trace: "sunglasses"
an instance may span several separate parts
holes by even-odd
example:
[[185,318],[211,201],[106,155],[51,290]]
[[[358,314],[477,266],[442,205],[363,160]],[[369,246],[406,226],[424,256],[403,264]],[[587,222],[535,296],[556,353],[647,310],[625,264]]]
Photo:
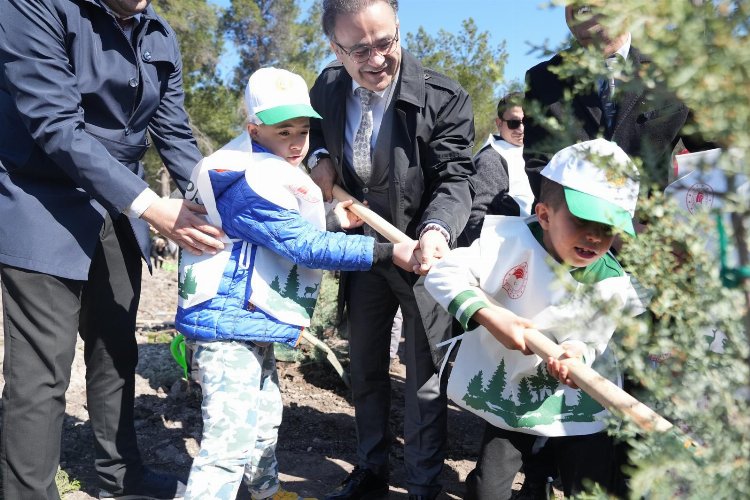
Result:
[[499,119],[506,123],[508,128],[512,130],[518,129],[521,125],[525,123],[523,119],[519,120],[517,119],[505,120],[501,118]]

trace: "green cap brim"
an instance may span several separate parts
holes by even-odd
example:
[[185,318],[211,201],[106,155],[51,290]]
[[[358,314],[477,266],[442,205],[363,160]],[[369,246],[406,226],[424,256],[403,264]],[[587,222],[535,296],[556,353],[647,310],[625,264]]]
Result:
[[635,231],[632,222],[632,217],[628,211],[608,201],[583,192],[566,187],[564,187],[564,191],[566,200],[570,213],[579,218],[604,224],[618,228],[631,236],[635,236]]
[[320,119],[321,117],[312,107],[311,105],[305,104],[295,104],[291,105],[285,105],[272,108],[256,113],[257,118],[264,124],[268,125],[272,125],[291,119],[302,117],[316,118]]

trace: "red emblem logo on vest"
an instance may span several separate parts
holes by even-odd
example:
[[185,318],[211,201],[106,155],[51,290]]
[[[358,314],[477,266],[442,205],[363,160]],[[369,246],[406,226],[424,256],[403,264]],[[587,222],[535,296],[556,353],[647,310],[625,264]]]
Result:
[[523,295],[528,278],[528,266],[526,262],[524,262],[511,268],[506,274],[504,278],[502,287],[508,294],[510,298],[515,299],[519,298]]
[[316,194],[315,190],[310,190],[307,186],[303,185],[297,185],[293,184],[288,186],[288,187],[296,198],[303,200],[309,203],[319,203],[322,199]]
[[710,185],[702,183],[697,183],[689,189],[686,195],[686,204],[688,209],[691,214],[695,214],[699,209],[707,210],[712,207],[714,196],[714,192]]

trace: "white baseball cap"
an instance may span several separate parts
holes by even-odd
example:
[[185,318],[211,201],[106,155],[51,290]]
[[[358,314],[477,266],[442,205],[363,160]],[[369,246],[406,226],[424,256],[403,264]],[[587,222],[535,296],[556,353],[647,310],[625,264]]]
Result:
[[635,233],[632,222],[639,190],[638,172],[636,166],[624,151],[616,143],[603,139],[595,139],[567,147],[556,153],[542,171],[541,175],[562,185],[569,211],[576,217],[617,227],[634,237]]
[[311,106],[307,85],[301,76],[286,70],[271,67],[258,69],[249,78],[245,91],[245,101],[249,122],[271,125],[295,118],[303,117],[322,118]]

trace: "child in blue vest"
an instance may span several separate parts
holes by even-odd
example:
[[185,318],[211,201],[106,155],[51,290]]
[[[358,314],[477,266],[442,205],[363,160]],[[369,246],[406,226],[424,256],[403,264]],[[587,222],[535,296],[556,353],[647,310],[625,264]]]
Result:
[[[366,270],[379,263],[392,261],[410,272],[416,263],[412,257],[416,243],[389,244],[377,243],[370,237],[327,232],[322,192],[299,167],[308,150],[309,119],[320,117],[310,105],[307,86],[300,76],[282,69],[262,68],[251,75],[245,93],[248,116],[247,132],[201,162],[193,173],[194,194],[205,205],[211,224],[220,225],[227,235],[225,250],[214,256],[181,255],[179,276],[179,300],[175,328],[187,338],[198,366],[202,395],[203,432],[200,451],[193,461],[185,499],[234,499],[243,479],[254,499],[290,497],[280,489],[275,449],[283,409],[275,365],[273,341],[295,346],[303,329],[309,325],[322,277],[321,270]],[[346,229],[363,224],[340,203],[328,223]]]

